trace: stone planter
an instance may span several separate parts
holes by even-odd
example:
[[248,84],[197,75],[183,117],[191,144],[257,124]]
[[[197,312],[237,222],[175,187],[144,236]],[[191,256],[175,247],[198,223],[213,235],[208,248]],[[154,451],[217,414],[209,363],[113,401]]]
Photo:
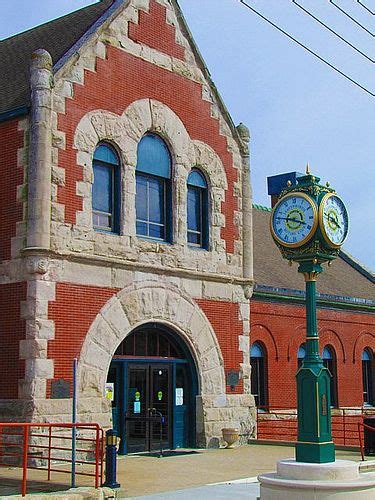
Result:
[[234,428],[223,428],[222,431],[222,435],[223,439],[227,444],[226,448],[230,448],[233,444],[237,442],[239,438],[239,433],[238,429]]

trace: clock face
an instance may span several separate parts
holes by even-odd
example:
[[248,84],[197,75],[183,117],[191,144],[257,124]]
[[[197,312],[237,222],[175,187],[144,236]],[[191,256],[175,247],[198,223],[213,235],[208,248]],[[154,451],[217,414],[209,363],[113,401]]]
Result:
[[345,206],[341,199],[336,195],[332,193],[327,193],[323,198],[320,204],[319,211],[319,223],[324,238],[331,247],[337,248],[342,245],[348,234],[349,224],[348,214]]
[[303,193],[291,193],[283,197],[275,206],[271,218],[271,231],[274,239],[284,246],[290,248],[295,248],[303,245],[312,237],[316,230],[318,223],[317,208],[315,203],[310,197]]

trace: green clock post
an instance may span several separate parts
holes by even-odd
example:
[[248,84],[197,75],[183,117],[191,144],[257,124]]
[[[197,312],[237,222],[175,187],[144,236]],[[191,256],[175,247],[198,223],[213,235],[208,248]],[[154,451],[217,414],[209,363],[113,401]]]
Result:
[[335,461],[335,453],[331,432],[330,391],[330,374],[324,366],[319,351],[319,341],[317,323],[316,298],[316,280],[323,271],[322,263],[329,263],[336,258],[340,248],[348,233],[348,213],[342,201],[328,183],[324,186],[319,184],[320,179],[310,173],[308,166],[305,175],[298,178],[296,186],[288,181],[288,186],[280,195],[271,215],[271,233],[284,258],[298,263],[298,272],[304,274],[306,286],[306,354],[301,367],[296,374],[297,384],[298,439],[296,445],[296,462],[326,463]]

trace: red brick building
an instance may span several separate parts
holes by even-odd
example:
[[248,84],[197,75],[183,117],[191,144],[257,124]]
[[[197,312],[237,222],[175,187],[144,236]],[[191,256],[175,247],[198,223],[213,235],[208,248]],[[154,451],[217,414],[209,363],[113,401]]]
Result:
[[[255,435],[256,410],[250,384],[250,340],[264,351],[264,404],[274,406],[295,406],[294,374],[304,329],[301,283],[277,253],[268,233],[268,213],[256,209],[253,234],[248,139],[246,126],[235,127],[216,89],[175,0],[105,0],[0,42],[0,320],[0,353],[3,375],[0,385],[0,418],[4,421],[70,421],[73,359],[78,358],[79,420],[113,426],[120,432],[122,451],[140,451],[160,445],[147,418],[154,408],[166,418],[163,447],[218,446],[222,427],[239,427],[243,442]],[[338,405],[361,407],[361,357],[366,347],[373,364],[374,335],[372,285],[366,274],[342,258],[322,277],[320,311],[322,337],[337,359]],[[256,271],[250,330],[250,300],[253,289],[253,239]]]
[[[272,414],[260,416],[259,438],[293,439],[296,426],[292,426],[293,431],[286,430],[286,424],[269,420],[273,415],[295,411],[296,407],[296,382],[295,375],[304,353],[305,326],[304,279],[297,271],[297,264],[290,268],[287,261],[283,260],[269,233],[270,209],[258,206],[253,211],[254,235],[254,270],[255,284],[251,304],[251,321],[252,391],[256,398],[258,406]],[[318,293],[318,325],[321,352],[325,363],[332,375],[331,391],[333,395],[332,402],[334,420],[342,422],[343,415],[364,414],[373,414],[372,408],[375,403],[374,394],[375,311],[374,276],[342,251],[339,258],[319,276],[317,283]]]
[[160,444],[148,417],[156,410],[164,415],[163,447],[218,446],[222,427],[239,427],[245,440],[255,433],[255,406],[250,390],[249,335],[249,301],[252,283],[252,242],[248,136],[246,127],[235,127],[213,83],[175,0],[103,0],[95,4],[0,42],[0,219],[0,355],[3,375],[0,387],[0,414],[2,420],[39,421],[70,421],[73,359],[78,358],[79,419],[118,428],[123,452],[150,449]]

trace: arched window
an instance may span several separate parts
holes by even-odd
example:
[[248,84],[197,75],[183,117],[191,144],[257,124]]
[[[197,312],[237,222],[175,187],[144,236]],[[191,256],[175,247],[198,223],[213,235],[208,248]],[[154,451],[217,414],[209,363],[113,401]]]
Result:
[[166,145],[162,139],[156,135],[152,134],[146,134],[139,143],[137,154],[136,179],[136,231],[137,235],[148,238],[165,241],[171,241],[171,169],[172,165],[170,153]]
[[303,359],[305,358],[306,353],[305,344],[301,344],[301,346],[299,347],[297,355],[298,369],[302,366]]
[[92,189],[92,203],[93,227],[98,230],[112,232],[119,232],[120,178],[120,164],[118,156],[112,147],[106,144],[99,144],[94,152],[93,163],[93,167],[94,179]]
[[331,407],[338,407],[337,392],[337,377],[336,356],[334,350],[331,346],[327,346],[323,349],[322,356],[323,360],[323,364],[328,370],[331,376],[330,386],[331,398]]
[[259,342],[256,342],[252,345],[250,353],[251,373],[251,389],[255,399],[256,407],[265,407],[268,403],[268,399],[267,395],[268,391],[267,370],[267,363],[265,349]]
[[209,240],[208,229],[208,192],[206,180],[200,171],[193,169],[188,176],[187,185],[187,240],[190,245],[207,249]]
[[362,353],[362,366],[363,388],[363,400],[365,405],[373,405],[374,401],[373,386],[373,353],[367,347]]

